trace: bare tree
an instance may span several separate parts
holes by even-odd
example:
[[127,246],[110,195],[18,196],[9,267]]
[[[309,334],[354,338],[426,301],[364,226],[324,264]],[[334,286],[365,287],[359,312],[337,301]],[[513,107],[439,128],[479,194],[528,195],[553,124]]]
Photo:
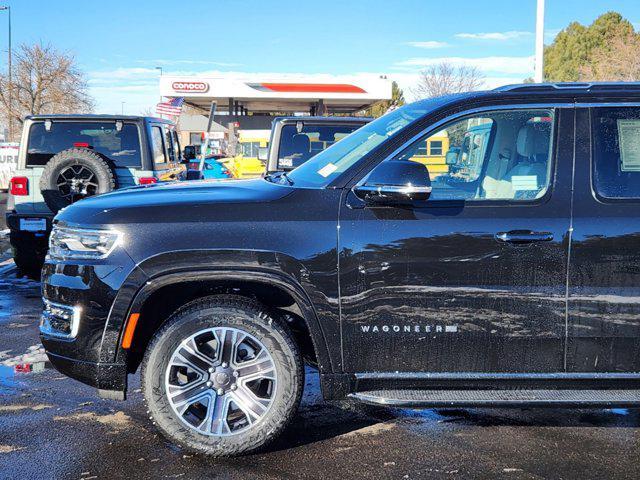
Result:
[[[87,83],[83,73],[79,70],[73,56],[58,51],[49,45],[40,44],[30,45],[22,44],[15,55],[12,83],[9,83],[7,72],[0,74],[0,105],[3,117],[15,125],[22,125],[24,117],[31,114],[80,113],[90,112],[93,108],[93,100],[88,93]],[[19,132],[14,131],[14,137],[18,138]],[[11,105],[9,93],[10,88],[12,92]]]
[[453,93],[458,93],[480,89],[484,84],[484,76],[477,67],[463,65],[457,66],[444,61],[443,62],[429,66],[421,72],[418,84],[411,90],[416,99],[435,97]]
[[592,54],[591,61],[586,64],[581,66],[579,70],[579,79],[582,81],[636,81],[640,80],[640,35],[633,33],[628,34],[619,34],[612,38],[607,44],[596,49]]

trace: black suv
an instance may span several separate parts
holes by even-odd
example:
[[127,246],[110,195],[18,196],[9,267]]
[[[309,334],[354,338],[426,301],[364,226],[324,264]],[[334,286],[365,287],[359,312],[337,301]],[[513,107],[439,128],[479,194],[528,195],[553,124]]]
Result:
[[162,432],[179,444],[214,455],[230,455],[257,449],[280,433],[295,412],[303,389],[303,361],[318,367],[325,399],[351,398],[374,404],[419,407],[466,406],[607,406],[640,404],[640,117],[640,86],[621,84],[534,84],[435,98],[404,106],[366,125],[286,175],[246,181],[193,182],[111,193],[70,205],[56,217],[43,277],[44,311],[41,324],[42,339],[52,363],[62,372],[98,388],[103,395],[123,398],[128,376],[141,367],[142,386],[150,413]]

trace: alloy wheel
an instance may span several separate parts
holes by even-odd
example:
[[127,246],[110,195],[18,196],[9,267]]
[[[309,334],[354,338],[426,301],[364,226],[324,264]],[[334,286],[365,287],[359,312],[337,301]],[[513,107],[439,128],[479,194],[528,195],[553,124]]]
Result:
[[199,433],[210,436],[224,436],[237,434],[253,426],[263,418],[273,403],[276,389],[276,371],[275,364],[267,348],[255,337],[237,328],[225,327],[203,329],[182,341],[172,354],[165,375],[166,395],[173,410],[183,423]]

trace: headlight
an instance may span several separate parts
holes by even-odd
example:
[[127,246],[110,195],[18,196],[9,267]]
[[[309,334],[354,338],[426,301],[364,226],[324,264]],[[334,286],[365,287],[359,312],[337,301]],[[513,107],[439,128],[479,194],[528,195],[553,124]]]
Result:
[[107,257],[120,243],[122,239],[122,233],[114,230],[92,230],[80,228],[73,228],[54,226],[50,236],[49,245],[49,253],[52,257],[64,259],[101,259]]

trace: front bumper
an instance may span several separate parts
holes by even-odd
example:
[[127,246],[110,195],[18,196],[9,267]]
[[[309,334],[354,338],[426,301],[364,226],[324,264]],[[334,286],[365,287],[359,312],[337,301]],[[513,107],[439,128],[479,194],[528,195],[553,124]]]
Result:
[[55,354],[48,350],[47,355],[52,365],[60,372],[87,385],[98,388],[99,390],[116,391],[125,391],[127,386],[127,372],[125,364],[115,364],[99,362],[91,362],[83,361]]
[[77,309],[81,314],[72,335],[53,334],[42,328],[40,335],[44,347],[54,367],[64,374],[101,390],[122,391],[126,390],[127,374],[127,355],[117,355],[122,327],[133,297],[145,279],[127,254],[123,250],[99,262],[66,261],[47,259],[42,270],[42,296],[48,302]]

